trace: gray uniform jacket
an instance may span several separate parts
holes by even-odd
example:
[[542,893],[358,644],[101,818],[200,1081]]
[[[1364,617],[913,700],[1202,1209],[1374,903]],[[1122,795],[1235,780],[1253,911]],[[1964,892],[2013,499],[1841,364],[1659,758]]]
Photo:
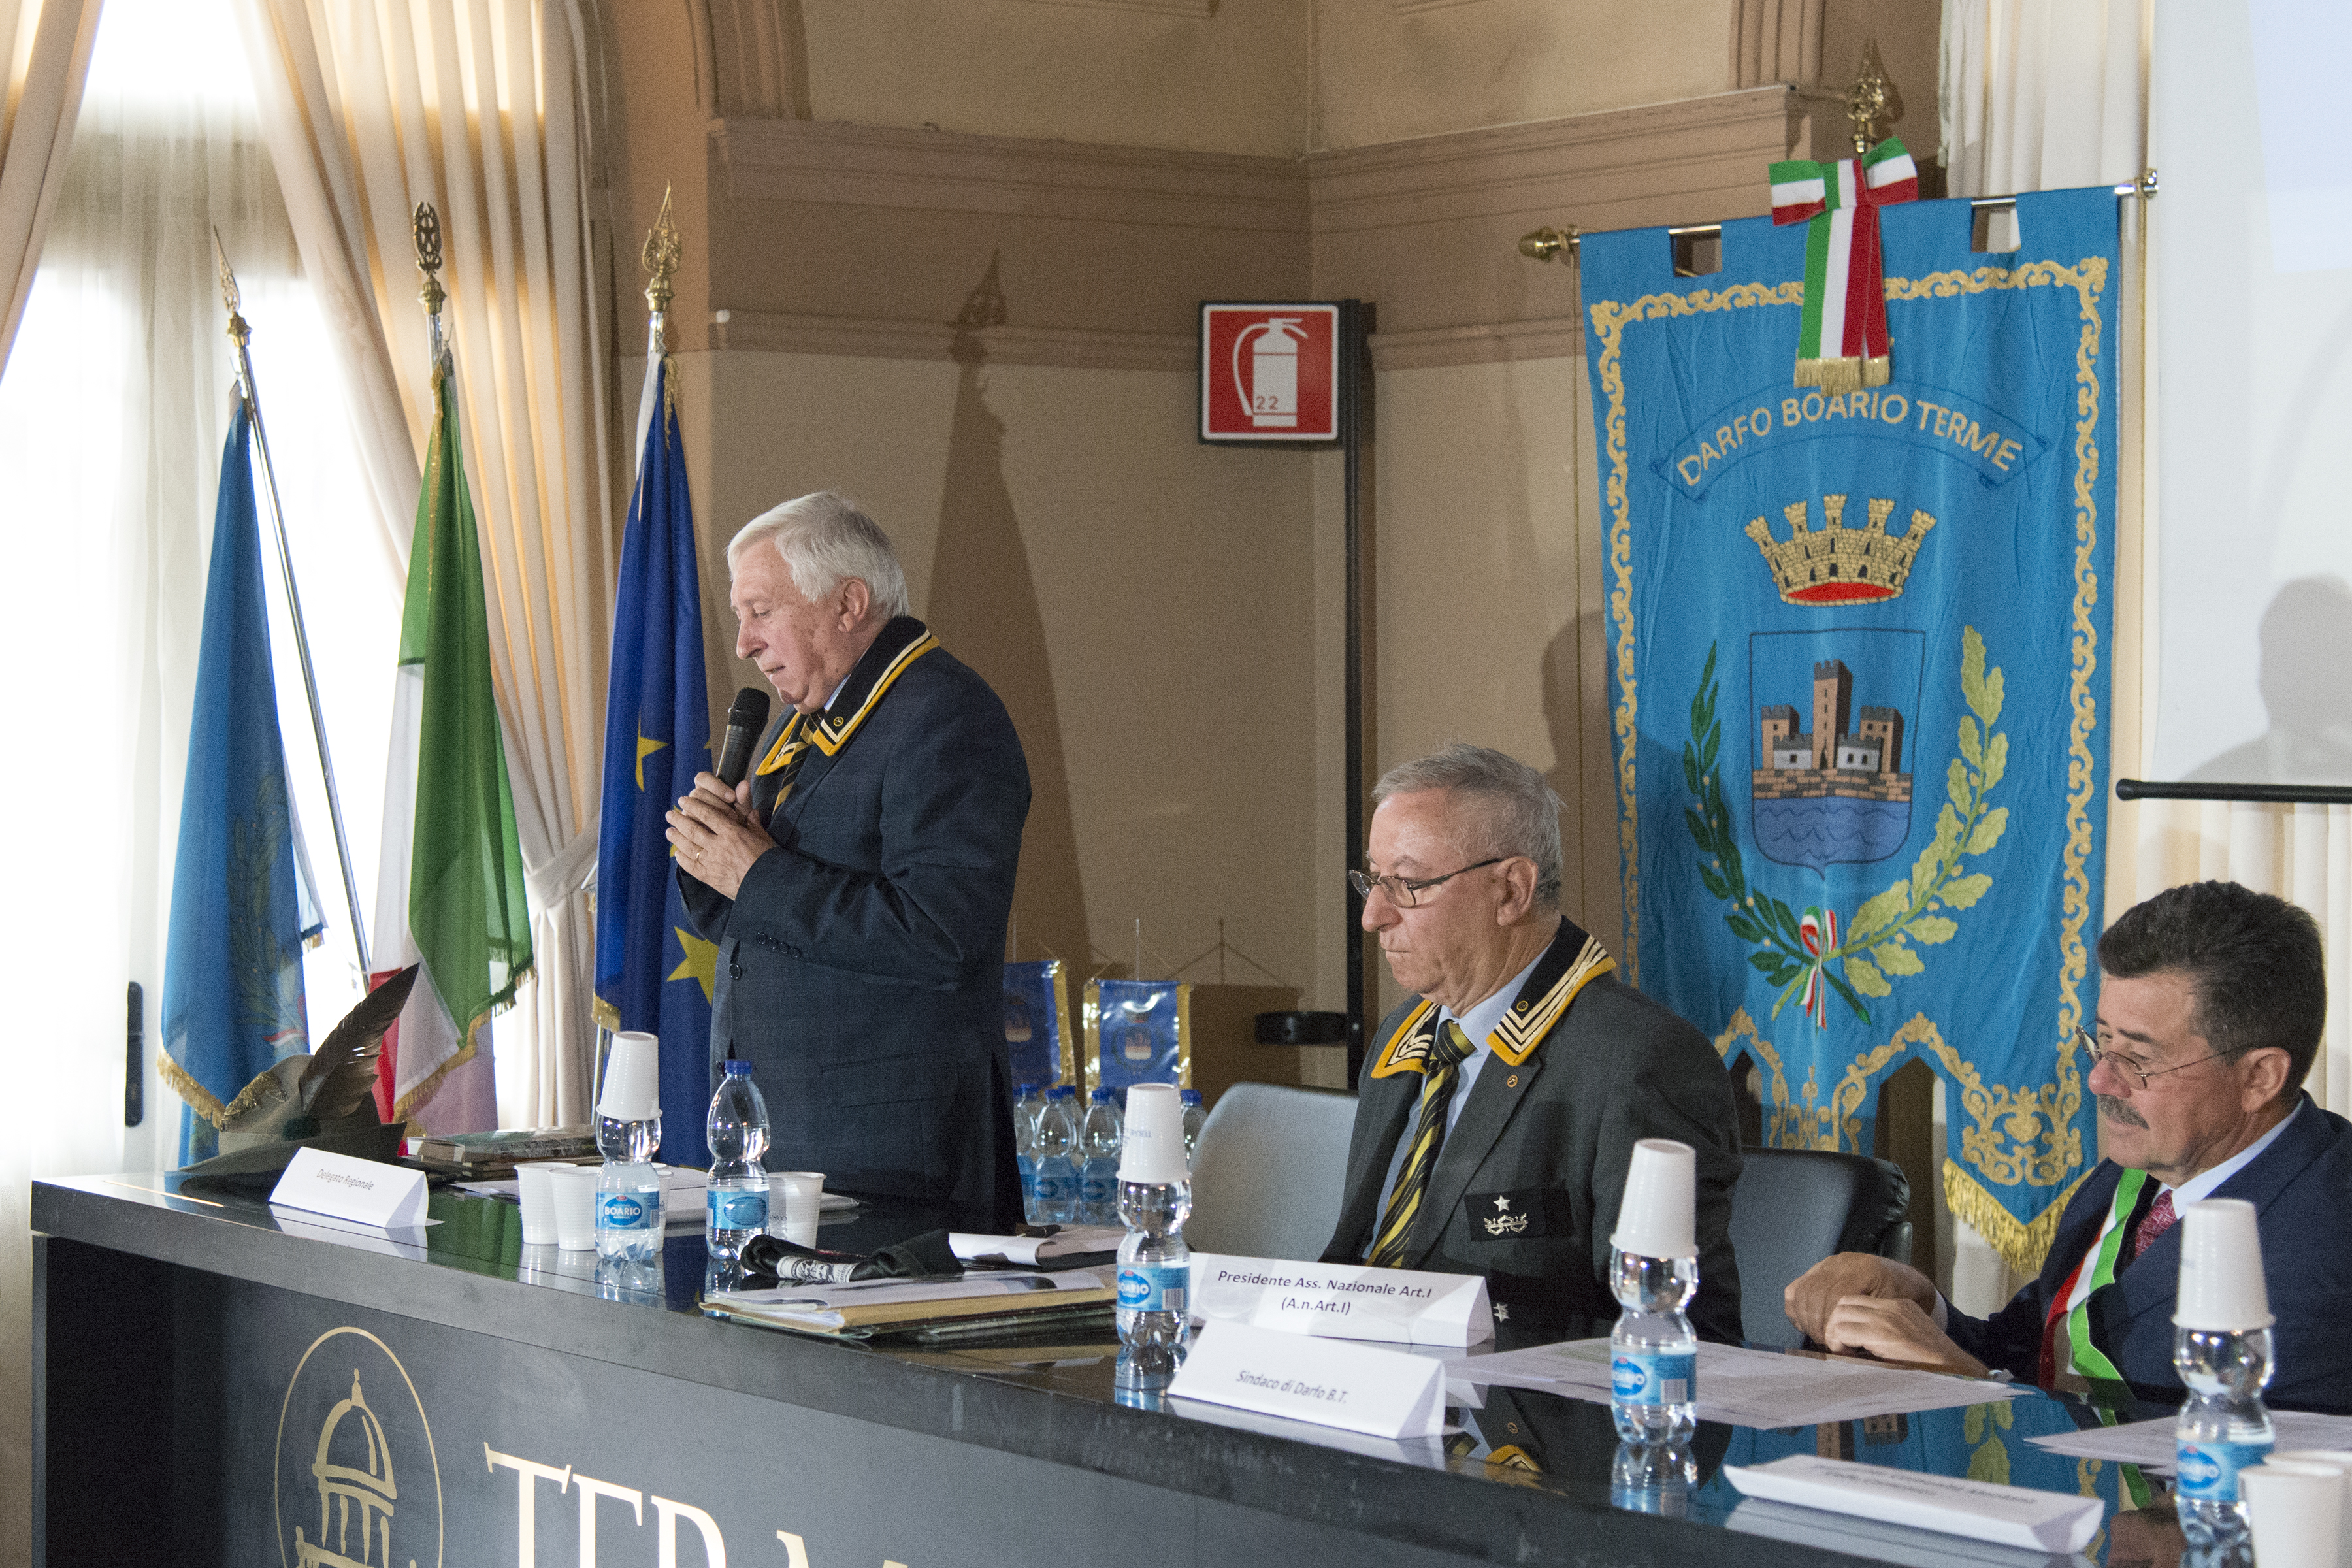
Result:
[[[1491,1298],[1514,1330],[1537,1328],[1568,1336],[1606,1333],[1620,1310],[1608,1287],[1611,1242],[1634,1142],[1669,1137],[1696,1151],[1696,1229],[1701,1284],[1687,1311],[1701,1338],[1737,1343],[1741,1337],[1738,1272],[1729,1234],[1731,1191],[1741,1165],[1736,1109],[1727,1073],[1708,1041],[1688,1023],[1616,979],[1612,959],[1567,919],[1485,1047],[1491,1051],[1443,1146],[1409,1237],[1404,1268],[1486,1276]],[[1340,1219],[1323,1261],[1360,1262],[1378,1225],[1381,1192],[1398,1138],[1410,1134],[1423,1082],[1422,1058],[1438,1021],[1436,1004],[1415,996],[1382,1022],[1360,1089]]]
[[[786,790],[782,769],[755,773],[753,799],[779,846],[755,861],[732,900],[678,870],[686,908],[704,937],[719,942],[710,1046],[714,1065],[730,1054],[751,1060],[772,1121],[770,1168],[824,1171],[830,1189],[947,1204],[959,1228],[1009,1229],[1022,1215],[1008,1107],[1002,950],[1031,788],[1023,751],[1005,708],[979,675],[939,647],[918,619],[898,616],[882,630],[828,710],[803,721],[792,737],[808,743]],[[760,743],[763,764],[795,715],[787,710]]]

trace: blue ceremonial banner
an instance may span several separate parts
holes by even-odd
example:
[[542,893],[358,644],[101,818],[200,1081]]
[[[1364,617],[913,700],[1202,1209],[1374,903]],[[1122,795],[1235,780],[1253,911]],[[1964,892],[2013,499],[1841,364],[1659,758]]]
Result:
[[671,868],[665,815],[711,762],[698,563],[690,497],[667,356],[656,356],[648,398],[652,411],[625,526],[610,664],[597,878],[596,1012],[605,1027],[652,1032],[659,1037],[664,1160],[698,1167],[708,1163],[705,1122],[711,1094],[709,1045],[717,951],[688,920]]
[[1004,970],[1005,1031],[1013,1087],[1028,1082],[1044,1089],[1066,1080],[1075,1083],[1077,1079],[1065,965],[1059,959],[1005,963]]
[[1763,1069],[1769,1143],[1871,1152],[1876,1085],[1914,1057],[1946,1078],[1957,1110],[1943,1181],[1951,1207],[2023,1272],[2038,1268],[2066,1194],[2096,1154],[2075,1029],[2095,1009],[2103,866],[2116,418],[2115,197],[2099,188],[2018,197],[2021,250],[1974,254],[1967,201],[1886,207],[1881,218],[1893,379],[1843,395],[1791,384],[1806,268],[1805,232],[1760,218],[1724,225],[1719,273],[1679,279],[1664,229],[1585,236],[1580,264],[1599,449],[1628,977]]
[[1179,983],[1104,980],[1087,984],[1084,1010],[1086,1089],[1107,1087],[1122,1092],[1134,1084],[1150,1082],[1191,1086],[1190,985]]
[[215,1155],[225,1110],[253,1078],[279,1060],[309,1050],[301,954],[304,944],[324,930],[312,904],[307,908],[278,717],[247,411],[237,403],[222,458],[172,893],[163,1003],[163,1075],[185,1102],[181,1147],[182,1164]]

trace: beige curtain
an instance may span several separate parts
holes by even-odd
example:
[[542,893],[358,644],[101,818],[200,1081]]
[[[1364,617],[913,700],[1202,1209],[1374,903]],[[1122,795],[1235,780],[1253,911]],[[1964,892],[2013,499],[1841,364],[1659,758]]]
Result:
[[4,366],[34,280],[42,238],[61,184],[98,20],[100,0],[0,0],[0,45],[7,47],[5,102],[0,102],[0,294],[5,294],[5,314],[0,314],[0,366]]
[[1941,152],[1953,196],[1981,196],[2126,182],[2139,177],[2146,146],[2147,52],[2153,0],[1944,0],[1939,95]]
[[[305,259],[332,310],[371,459],[386,469],[378,488],[394,563],[405,559],[431,393],[410,230],[413,205],[430,201],[442,216],[447,325],[456,358],[468,478],[479,520],[497,689],[534,912],[535,979],[507,1032],[529,1044],[504,1069],[508,1115],[543,1125],[585,1121],[593,1037],[593,931],[583,885],[593,867],[601,763],[602,699],[613,588],[608,426],[610,352],[596,303],[589,216],[594,187],[582,76],[589,48],[572,0],[240,0],[271,145]],[[440,1092],[480,1095],[459,1073]]]

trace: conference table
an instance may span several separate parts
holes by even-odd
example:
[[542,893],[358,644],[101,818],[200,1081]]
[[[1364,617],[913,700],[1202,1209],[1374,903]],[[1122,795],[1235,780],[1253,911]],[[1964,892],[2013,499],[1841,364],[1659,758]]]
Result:
[[[698,1233],[671,1235],[651,1287],[599,1285],[592,1256],[524,1245],[514,1204],[451,1191],[433,1194],[431,1225],[404,1239],[341,1228],[173,1174],[134,1173],[35,1183],[34,1503],[37,1563],[281,1563],[286,1568],[778,1564],[782,1568],[944,1568],[963,1564],[1666,1564],[2171,1563],[2182,1550],[2168,1508],[2134,1509],[2120,1466],[2051,1456],[2026,1440],[2091,1420],[2072,1400],[2038,1393],[1961,1408],[1778,1431],[1701,1424],[1691,1479],[1640,1486],[1622,1475],[1606,1407],[1549,1394],[1498,1387],[1448,1416],[1484,1443],[1392,1442],[1115,1388],[1115,1339],[1105,1331],[955,1349],[891,1350],[721,1321],[700,1310],[705,1260]],[[2108,1517],[2085,1557],[2062,1559],[1740,1498],[1720,1468],[1811,1453],[2102,1497]],[[824,1229],[824,1247],[867,1251],[938,1226],[941,1216],[917,1205],[870,1198]],[[1528,1462],[1495,1465],[1481,1455],[1507,1448]]]

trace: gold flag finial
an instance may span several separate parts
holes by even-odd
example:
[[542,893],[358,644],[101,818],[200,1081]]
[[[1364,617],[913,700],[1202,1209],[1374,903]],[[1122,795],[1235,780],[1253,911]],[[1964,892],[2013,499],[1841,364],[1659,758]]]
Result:
[[650,310],[656,314],[666,312],[674,296],[672,280],[679,263],[681,252],[680,239],[672,216],[672,191],[666,183],[664,200],[655,223],[648,234],[642,251],[642,263],[649,279],[645,293]]
[[244,348],[249,341],[249,325],[240,314],[241,294],[216,226],[212,231],[215,249],[218,282],[227,318],[227,334],[238,347]]
[[1539,262],[1550,260],[1565,253],[1571,258],[1577,253],[1580,231],[1572,225],[1564,228],[1546,226],[1523,236],[1518,242],[1518,250],[1523,257]]
[[416,264],[423,278],[419,298],[428,316],[438,316],[446,296],[436,276],[443,263],[440,224],[436,208],[429,203],[418,203],[415,208],[413,219],[413,235]]
[[1899,95],[1886,75],[1874,37],[1865,44],[1861,67],[1848,95],[1849,117],[1853,125],[1853,138],[1856,157],[1865,155],[1875,142],[1891,132],[1893,122],[1902,117],[1903,108]]

